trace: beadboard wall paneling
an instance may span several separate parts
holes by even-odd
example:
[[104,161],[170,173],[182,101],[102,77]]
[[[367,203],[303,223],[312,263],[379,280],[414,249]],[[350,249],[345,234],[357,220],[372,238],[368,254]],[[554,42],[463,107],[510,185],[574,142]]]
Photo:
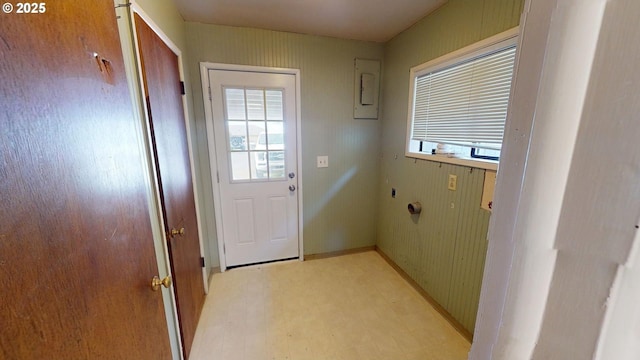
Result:
[[[404,270],[471,333],[474,329],[487,246],[486,237],[490,213],[479,208],[484,178],[484,170],[409,158],[404,156],[409,88],[409,69],[413,67],[518,25],[524,0],[449,0],[446,4],[385,44],[382,130],[381,147],[383,153],[378,194],[379,202],[379,214],[377,246]],[[419,217],[411,216],[407,210],[407,203],[421,200],[423,209]],[[448,174],[457,175],[457,191],[447,190]],[[397,198],[391,198],[391,188],[397,188]]]
[[[202,167],[209,166],[204,109],[200,78],[199,62],[207,62],[301,69],[302,143],[302,169],[304,206],[304,254],[316,254],[375,245],[380,165],[380,148],[381,122],[377,120],[354,120],[353,115],[353,82],[355,58],[383,60],[384,46],[375,43],[246,28],[202,24],[187,22],[186,26],[189,60],[199,152]],[[206,182],[208,203],[213,203],[211,178],[201,168],[202,180]],[[317,155],[329,155],[329,168],[316,168]],[[210,254],[215,267],[218,260],[216,239],[211,237]]]

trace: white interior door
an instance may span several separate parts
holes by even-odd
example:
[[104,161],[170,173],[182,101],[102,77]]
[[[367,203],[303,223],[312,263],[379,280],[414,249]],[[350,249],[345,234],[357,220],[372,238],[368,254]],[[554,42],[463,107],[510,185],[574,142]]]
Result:
[[222,227],[226,266],[231,266],[298,257],[298,204],[296,144],[296,80],[294,74],[283,74],[218,70],[208,70],[212,98],[215,145],[219,179]]

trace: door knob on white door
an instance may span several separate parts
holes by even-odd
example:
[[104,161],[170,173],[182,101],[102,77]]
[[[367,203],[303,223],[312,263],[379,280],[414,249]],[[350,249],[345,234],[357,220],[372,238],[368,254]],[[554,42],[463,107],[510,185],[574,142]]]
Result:
[[290,185],[289,188],[289,190],[293,192],[293,191],[297,190],[296,189],[295,185]]

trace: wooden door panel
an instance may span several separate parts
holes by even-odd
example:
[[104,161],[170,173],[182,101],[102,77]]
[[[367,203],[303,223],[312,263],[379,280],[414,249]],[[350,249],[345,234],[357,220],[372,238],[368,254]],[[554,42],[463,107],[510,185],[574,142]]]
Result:
[[137,136],[139,124],[135,121],[126,78],[112,0],[81,2],[74,0],[58,0],[47,3],[46,14],[2,14],[0,22],[0,139],[0,278],[2,282],[0,297],[0,359],[171,359],[171,353],[161,293],[150,291],[150,280],[158,272],[150,223],[144,162]]
[[184,235],[167,236],[177,304],[185,357],[188,358],[202,307],[204,303],[204,293],[202,269],[200,262],[200,249],[189,155],[180,84],[178,57],[172,51],[144,21],[136,13],[135,20],[142,65],[145,91],[149,108],[154,148],[158,168],[163,210],[165,217],[165,230],[168,234],[172,228],[176,229],[185,228]]

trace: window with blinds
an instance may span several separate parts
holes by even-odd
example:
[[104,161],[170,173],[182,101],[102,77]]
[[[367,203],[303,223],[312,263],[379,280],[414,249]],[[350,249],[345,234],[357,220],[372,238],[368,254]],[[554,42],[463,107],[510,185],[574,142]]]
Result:
[[[457,57],[446,56],[444,61],[427,63],[431,65],[412,69],[412,98],[410,118],[410,132],[409,141],[420,143],[419,152],[431,153],[437,144],[456,150],[456,155],[471,157],[480,153],[500,153],[510,92],[516,51],[515,38],[511,37],[505,41],[495,43]],[[459,149],[468,149],[464,154],[458,154]],[[422,146],[424,141],[430,146]]]

